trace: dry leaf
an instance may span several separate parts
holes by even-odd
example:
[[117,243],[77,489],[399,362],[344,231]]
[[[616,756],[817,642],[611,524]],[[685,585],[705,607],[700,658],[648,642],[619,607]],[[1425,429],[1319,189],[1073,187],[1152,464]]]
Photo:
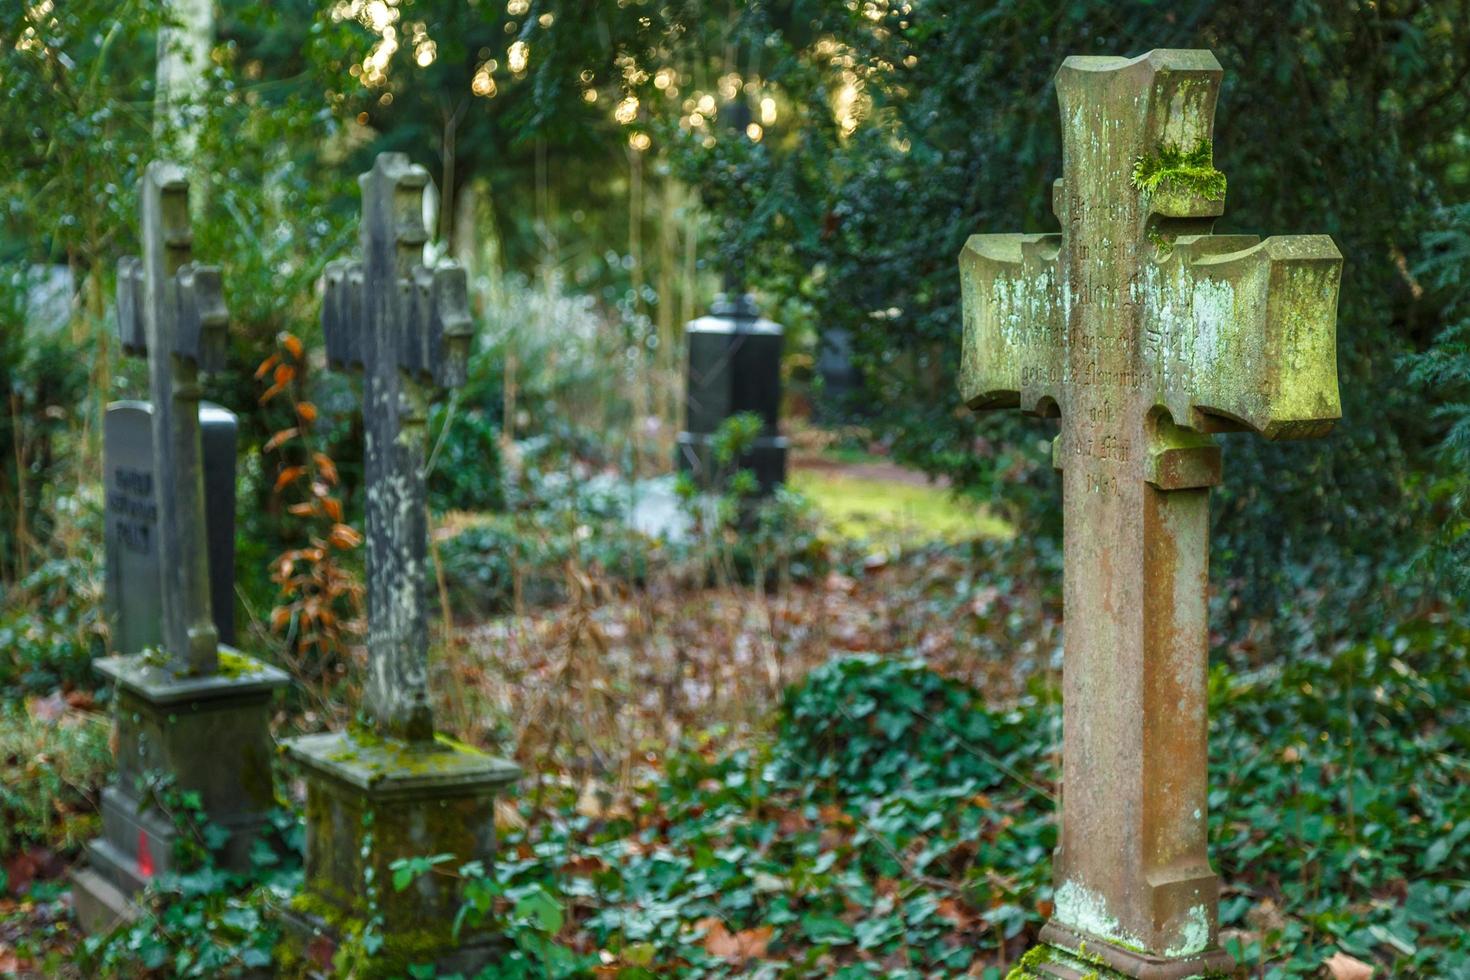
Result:
[[705,929],[704,944],[707,952],[734,964],[739,965],[751,959],[757,959],[765,956],[775,928],[769,925],[733,933],[728,930],[723,921],[715,917],[709,917],[695,922],[695,927]]
[[305,474],[305,468],[301,466],[291,466],[281,470],[275,483],[274,490],[278,492]]
[[290,439],[296,437],[299,433],[299,429],[295,427],[291,427],[279,431],[272,435],[263,448],[263,452],[271,452]]
[[1374,973],[1373,967],[1343,952],[1339,951],[1323,963],[1333,980],[1370,980]]

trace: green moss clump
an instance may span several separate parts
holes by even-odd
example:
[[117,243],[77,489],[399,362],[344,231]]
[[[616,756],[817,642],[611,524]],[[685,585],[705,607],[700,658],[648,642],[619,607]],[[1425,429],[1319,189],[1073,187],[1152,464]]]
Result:
[[1138,191],[1151,192],[1167,183],[1171,188],[1195,193],[1208,200],[1222,200],[1226,192],[1226,176],[1213,166],[1212,140],[1202,139],[1191,149],[1185,150],[1173,143],[1161,144],[1156,154],[1142,156],[1134,163],[1131,173],[1131,183]]
[[222,648],[218,651],[216,672],[218,676],[232,679],[250,676],[260,672],[262,668],[260,663],[244,655],[229,649]]

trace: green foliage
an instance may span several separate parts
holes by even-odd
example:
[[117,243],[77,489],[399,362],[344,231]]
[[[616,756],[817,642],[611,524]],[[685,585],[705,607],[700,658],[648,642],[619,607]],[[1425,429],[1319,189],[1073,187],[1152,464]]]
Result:
[[105,632],[99,577],[91,560],[53,558],[15,586],[11,594],[15,601],[0,608],[0,698],[48,692],[63,684],[89,688],[97,684],[91,670],[93,658],[103,653]]
[[14,855],[31,846],[70,850],[97,831],[94,797],[113,767],[108,745],[108,727],[103,716],[66,712],[66,701],[58,696],[33,710],[22,702],[0,703],[0,856]]
[[[1462,855],[1470,838],[1470,783],[1464,761],[1470,745],[1470,633],[1464,624],[1434,620],[1392,626],[1369,642],[1346,644],[1331,654],[1300,658],[1238,675],[1218,667],[1211,676],[1211,831],[1213,860],[1235,893],[1221,902],[1223,925],[1260,929],[1259,938],[1233,951],[1244,963],[1283,962],[1288,975],[1311,976],[1334,950],[1390,964],[1389,976],[1448,976],[1470,963],[1470,892],[1464,885]],[[1258,910],[1267,898],[1286,915],[1261,917]]]
[[[90,976],[125,977],[160,974],[179,977],[231,976],[268,968],[275,962],[274,950],[281,936],[277,917],[284,897],[300,889],[303,877],[300,861],[304,833],[297,814],[275,809],[264,834],[252,848],[249,867],[241,874],[219,868],[206,850],[184,871],[157,876],[140,899],[145,914],[135,923],[123,923],[109,933],[88,937],[78,951],[76,965]],[[198,808],[176,799],[178,816],[188,824],[188,837],[206,841],[220,839],[220,829],[200,820]]]
[[1470,468],[1470,273],[1470,203],[1445,209],[1434,229],[1424,234],[1421,251],[1424,258],[1414,272],[1443,307],[1445,325],[1432,347],[1410,360],[1412,380],[1437,407],[1436,418],[1446,425],[1440,446],[1444,477],[1429,484],[1430,494],[1439,505],[1441,533],[1436,554],[1450,582],[1470,576]]
[[1033,754],[1057,733],[1035,727],[1050,723],[1040,712],[999,716],[987,711],[977,692],[962,683],[939,676],[918,660],[897,660],[869,654],[835,659],[816,669],[788,693],[782,709],[777,777],[791,783],[808,782],[814,794],[854,800],[924,792],[968,782],[980,790],[992,790],[1019,771],[1033,773],[1028,779],[1048,780],[1046,759]]
[[91,352],[87,343],[79,349],[64,330],[51,336],[25,329],[26,291],[33,282],[23,265],[0,265],[0,584],[15,582],[47,554],[66,525],[57,518],[69,505],[63,501],[82,441],[75,433],[82,423]]
[[1203,138],[1192,148],[1187,151],[1172,143],[1166,143],[1160,146],[1156,154],[1145,156],[1135,162],[1130,175],[1131,184],[1137,189],[1150,192],[1164,185],[1196,193],[1208,200],[1221,200],[1225,197],[1227,181],[1225,175],[1213,167],[1213,141]]
[[505,508],[505,495],[502,483],[498,425],[483,411],[454,412],[441,405],[435,405],[430,412],[431,431],[437,433],[427,481],[430,508],[440,512],[451,510],[497,511]]

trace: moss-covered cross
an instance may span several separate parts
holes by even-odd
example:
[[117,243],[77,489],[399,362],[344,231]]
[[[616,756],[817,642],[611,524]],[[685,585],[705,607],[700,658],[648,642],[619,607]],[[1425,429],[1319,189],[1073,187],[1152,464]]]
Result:
[[1250,429],[1270,439],[1322,436],[1339,416],[1334,327],[1342,258],[1326,236],[1272,237],[1210,234],[1223,206],[1226,179],[1212,165],[1213,120],[1222,69],[1208,51],[1157,50],[1137,58],[1068,57],[1056,77],[1063,128],[1063,167],[1052,194],[1060,235],[974,235],[961,254],[964,324],[961,384],[964,401],[975,410],[1012,407],[1061,420],[1052,456],[1063,478],[1065,534],[1064,783],[1060,845],[1055,856],[1056,910],[1042,937],[1056,948],[1087,952],[1129,976],[1181,977],[1229,966],[1216,942],[1218,882],[1206,855],[1208,489],[1221,480],[1221,456],[1211,433]]
[[431,741],[435,729],[427,689],[427,525],[425,483],[428,402],[441,390],[463,385],[472,326],[467,305],[465,275],[459,266],[424,267],[422,250],[427,238],[422,206],[428,173],[399,153],[379,153],[372,170],[359,176],[363,211],[360,232],[363,261],[334,261],[326,267],[322,321],[329,360],[334,366],[363,370],[364,455],[369,674],[365,688],[368,709],[380,734],[412,741]]
[[153,466],[159,549],[162,648],[174,673],[204,676],[216,672],[220,637],[212,613],[203,483],[202,443],[199,423],[200,373],[222,366],[227,322],[219,268],[193,263],[187,177],[179,166],[164,160],[150,162],[140,186],[142,256],[121,258],[117,274],[117,325],[125,353],[147,357],[152,408]]

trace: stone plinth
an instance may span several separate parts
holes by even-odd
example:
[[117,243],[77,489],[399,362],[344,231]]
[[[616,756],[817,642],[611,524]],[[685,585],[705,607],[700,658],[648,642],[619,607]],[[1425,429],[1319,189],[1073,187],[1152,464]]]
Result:
[[494,799],[521,777],[519,766],[442,737],[423,743],[411,743],[358,731],[305,736],[286,742],[289,757],[299,765],[307,786],[306,882],[284,919],[289,936],[286,959],[300,956],[323,936],[332,945],[358,937],[367,922],[378,918],[384,946],[373,962],[383,975],[400,975],[407,964],[434,962],[441,971],[472,973],[493,959],[500,948],[498,937],[486,934],[453,936],[452,927],[464,896],[459,877],[426,873],[403,892],[393,890],[391,866],[395,860],[452,853],[447,869],[454,872],[467,861],[480,860],[489,868],[495,852]]
[[118,773],[102,794],[103,836],[86,846],[87,867],[75,875],[76,909],[84,930],[94,934],[135,913],[130,901],[156,876],[175,870],[175,847],[180,832],[151,795],[150,778],[163,775],[169,792],[197,792],[206,819],[231,833],[217,857],[222,867],[241,869],[248,867],[250,849],[274,804],[271,764],[273,755],[269,724],[272,695],[290,680],[284,672],[229,648],[220,648],[218,673],[199,676],[178,675],[154,655],[114,656],[98,661],[95,669],[114,683]]

